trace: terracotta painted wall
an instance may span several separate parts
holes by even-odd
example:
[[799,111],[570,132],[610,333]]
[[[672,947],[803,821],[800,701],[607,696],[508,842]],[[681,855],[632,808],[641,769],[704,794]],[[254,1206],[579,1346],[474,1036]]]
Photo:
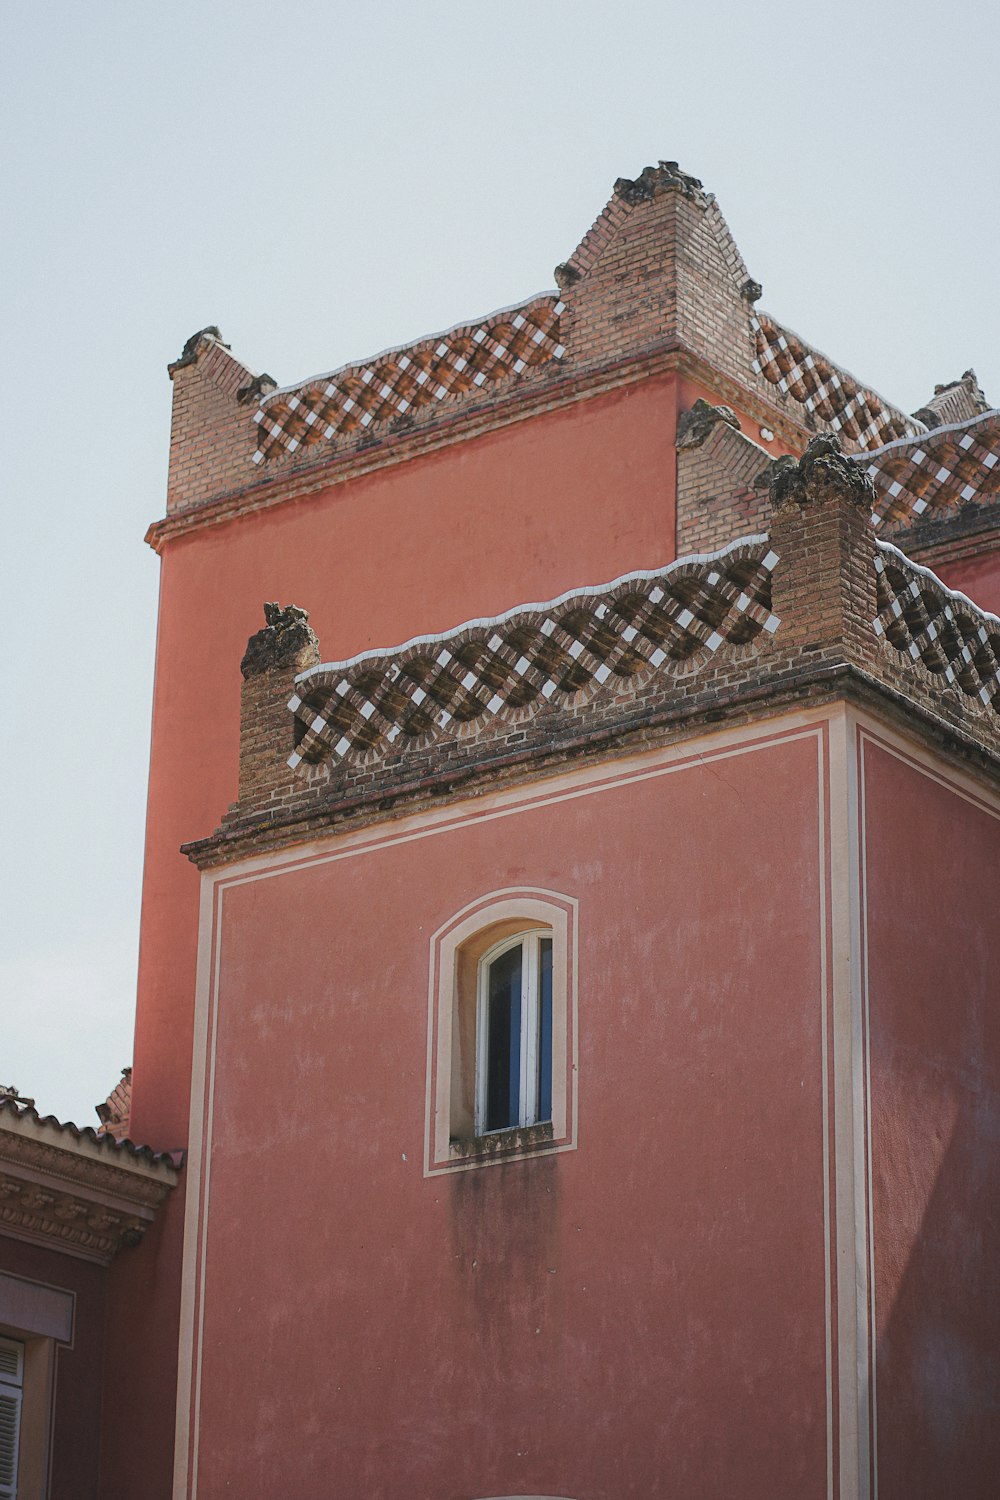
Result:
[[933,567],[948,587],[964,593],[981,607],[995,614],[1000,614],[1000,551],[994,550],[975,557]]
[[102,1405],[102,1380],[105,1364],[104,1322],[107,1275],[105,1268],[79,1258],[0,1236],[0,1272],[70,1293],[75,1299],[72,1344],[57,1345],[49,1493],[53,1500],[96,1500],[105,1493],[99,1487],[99,1454]]
[[[549,1493],[593,1500],[697,1495],[702,1500],[826,1497],[828,1441],[822,1052],[825,870],[820,842],[822,733],[815,730],[715,758],[689,753],[665,775],[662,756],[604,768],[601,791],[554,802],[545,782],[513,814],[493,818],[490,798],[468,805],[447,829],[405,840],[410,823],[389,824],[364,854],[230,887],[224,892],[200,1418],[199,1500],[282,1491],[310,1500],[334,1493],[385,1500]],[[429,947],[432,932],[474,897],[516,883],[557,890],[579,900],[579,1149],[445,1176],[423,1176]]]
[[869,742],[864,753],[863,782],[867,831],[866,888],[871,1064],[878,1486],[880,1500],[934,1500],[958,1492],[969,1500],[994,1500],[1000,1473],[1000,1108],[1000,944],[996,873],[1000,865],[1000,817],[975,799],[959,795],[924,770]]
[[[583,585],[605,582],[630,569],[657,565],[673,557],[676,399],[673,377],[665,376],[349,482],[322,494],[169,543],[163,553],[134,1064],[132,1132],[135,1139],[173,1150],[187,1137],[198,875],[178,851],[180,843],[210,832],[236,794],[240,661],[248,636],[261,625],[264,599],[298,603],[309,609],[327,660],[342,657]],[[124,1360],[115,1398],[126,1418],[105,1433],[105,1476],[120,1496],[156,1500],[169,1493],[182,1205],[177,1193],[147,1245],[129,1265],[116,1265],[109,1338],[123,1356],[136,1325],[144,1327],[144,1358]]]

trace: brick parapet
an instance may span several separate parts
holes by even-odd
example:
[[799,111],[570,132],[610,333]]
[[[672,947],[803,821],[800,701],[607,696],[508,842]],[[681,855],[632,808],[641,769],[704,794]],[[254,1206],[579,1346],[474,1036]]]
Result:
[[893,442],[868,454],[868,472],[876,488],[875,514],[881,535],[894,539],[902,535],[922,547],[924,538],[959,536],[995,525],[1000,494],[1000,412],[992,410],[954,424],[944,425],[914,437]]
[[[372,751],[288,769],[287,759],[296,746],[292,718],[284,707],[293,671],[256,675],[245,682],[240,797],[216,835],[188,849],[199,863],[233,858],[341,819],[369,818],[398,803],[447,795],[450,789],[494,786],[497,777],[514,779],[549,773],[579,755],[602,754],[695,732],[698,727],[776,712],[785,705],[835,692],[882,696],[896,713],[907,712],[984,764],[1000,766],[1000,705],[980,690],[1000,649],[1000,623],[945,590],[938,581],[874,539],[870,517],[871,487],[862,470],[839,456],[827,439],[812,445],[800,465],[786,460],[773,467],[771,537],[742,544],[758,570],[753,588],[760,590],[762,548],[773,573],[770,602],[778,628],[730,632],[730,640],[693,650],[686,659],[643,668],[626,677],[592,678],[578,692],[528,700],[444,734],[432,729],[393,747],[373,741]],[[700,610],[710,608],[712,581],[725,567],[712,559],[678,564],[702,588]],[[514,626],[537,629],[554,611],[547,605]],[[317,669],[328,693],[341,669]],[[295,694],[307,693],[300,677]]]
[[611,200],[576,252],[556,273],[567,309],[563,319],[567,363],[589,364],[625,353],[652,349],[660,337],[674,336],[682,347],[708,363],[741,391],[741,407],[749,399],[764,411],[766,426],[791,425],[804,432],[834,431],[837,424],[806,408],[771,369],[760,368],[759,325],[754,306],[762,291],[749,273],[715,197],[671,162],[660,162],[657,168],[646,168],[636,180],[620,179]]
[[921,672],[865,672],[833,651],[784,653],[772,649],[758,674],[717,665],[698,685],[665,697],[659,705],[632,703],[602,722],[590,715],[573,729],[532,745],[515,731],[493,745],[493,754],[462,759],[421,758],[374,781],[361,778],[334,785],[321,767],[310,768],[298,790],[252,812],[232,809],[213,836],[185,845],[183,851],[198,867],[209,868],[285,848],[334,832],[345,832],[432,807],[456,796],[475,797],[542,780],[576,765],[586,765],[692,739],[708,732],[764,721],[793,709],[822,709],[831,702],[847,702],[876,714],[955,758],[996,786],[1000,784],[1000,745],[975,733],[961,714],[942,712],[935,681],[926,673],[928,692],[913,691]]
[[810,431],[790,415],[786,417],[752,396],[710,364],[684,350],[673,339],[657,351],[627,358],[587,370],[564,368],[543,380],[514,382],[487,401],[468,406],[461,403],[424,427],[391,425],[362,444],[346,444],[335,451],[309,450],[314,456],[309,462],[286,469],[281,459],[267,477],[253,476],[229,490],[174,511],[149,526],[145,540],[158,552],[173,538],[311,495],[335,485],[546,414],[667,373],[679,372],[740,406],[752,420],[771,426],[786,446],[800,452],[808,440]]
[[[624,366],[653,364],[680,351],[726,387],[719,393],[757,410],[762,424],[801,435],[816,425],[790,397],[753,370],[752,299],[757,293],[714,198],[672,164],[661,164],[632,183],[622,179],[590,234],[560,273],[562,304],[550,293],[523,304],[526,329],[500,337],[530,338],[531,318],[548,320],[542,349],[478,388],[461,389],[470,371],[456,377],[453,358],[447,399],[410,407],[350,431],[338,426],[334,441],[313,441],[327,428],[325,415],[299,434],[292,452],[271,438],[265,456],[257,447],[262,427],[254,418],[297,399],[298,385],[286,400],[268,377],[259,377],[232,356],[213,329],[196,336],[171,368],[174,396],[167,518],[149,529],[154,546],[164,537],[218,519],[217,503],[230,511],[235,496],[254,496],[243,509],[279,502],[333,467],[363,471],[373,463],[399,461],[426,444],[486,428],[501,412],[541,410],[574,397],[581,381],[614,382]],[[376,372],[389,359],[396,379],[410,380],[418,360],[433,359],[437,335],[330,377],[302,383],[303,395]],[[441,335],[441,344],[471,339],[508,325],[500,313]],[[399,375],[405,357],[413,367]],[[254,469],[255,453],[265,461]]]
[[[151,526],[147,537],[158,548],[166,538],[321,487],[327,476],[366,472],[415,453],[578,398],[582,390],[654,374],[665,359],[700,368],[719,395],[755,417],[798,451],[811,432],[835,430],[856,447],[919,427],[755,306],[761,290],[751,278],[713,195],[674,164],[662,162],[633,180],[620,179],[608,204],[571,258],[556,270],[561,292],[542,294],[529,302],[280,392],[233,357],[214,328],[200,331],[172,367],[174,402],[166,519]],[[970,374],[934,399],[947,412],[983,401]],[[750,517],[753,497],[740,490],[740,507]]]
[[254,439],[250,405],[240,399],[240,392],[258,389],[261,378],[233,356],[215,329],[193,335],[180,359],[169,367],[173,388],[173,397],[167,494],[167,516],[223,493],[245,480]]
[[978,383],[975,370],[970,368],[964,372],[960,379],[944,384],[937,385],[933,396],[924,406],[913,414],[930,429],[947,424],[958,424],[989,412],[990,404]]
[[499,310],[487,316],[263,396],[253,414],[257,440],[250,457],[255,465],[292,470],[310,466],[326,450],[364,449],[387,430],[418,430],[435,426],[442,413],[490,406],[497,393],[535,381],[555,378],[565,353],[561,317],[565,309],[556,292],[541,294],[517,306]]
[[265,626],[250,639],[242,664],[238,801],[233,808],[249,808],[282,796],[288,784],[289,726],[287,700],[293,692],[296,676],[319,662],[318,640],[309,626],[306,612],[293,606],[282,609],[278,604],[265,605]]
[[878,651],[871,625],[876,613],[875,539],[871,523],[872,487],[862,468],[839,455],[830,439],[817,439],[810,446],[799,464],[783,459],[772,465],[770,537],[779,558],[774,577],[774,608],[783,622],[782,633],[786,645],[826,646],[832,644],[857,663],[869,665]]

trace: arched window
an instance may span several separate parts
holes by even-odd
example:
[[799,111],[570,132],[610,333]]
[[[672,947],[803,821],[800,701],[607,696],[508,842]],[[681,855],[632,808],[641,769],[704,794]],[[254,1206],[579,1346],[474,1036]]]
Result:
[[551,929],[534,929],[503,940],[492,947],[478,963],[476,1134],[523,1127],[552,1120],[552,981],[553,949]]
[[575,1145],[576,1095],[576,901],[549,891],[520,888],[489,893],[466,907],[435,933],[431,941],[428,1054],[426,1170],[430,1173],[503,1160],[533,1152],[572,1149]]

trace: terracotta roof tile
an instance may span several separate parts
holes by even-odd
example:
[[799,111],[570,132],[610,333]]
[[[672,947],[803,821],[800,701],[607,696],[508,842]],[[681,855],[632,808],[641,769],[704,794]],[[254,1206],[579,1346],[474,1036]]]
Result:
[[126,1138],[119,1140],[109,1133],[102,1133],[90,1126],[80,1127],[71,1122],[64,1122],[52,1115],[42,1116],[34,1107],[7,1094],[0,1094],[0,1115],[9,1114],[20,1120],[25,1120],[41,1126],[68,1141],[86,1143],[95,1147],[109,1158],[120,1155],[152,1164],[177,1165],[177,1153],[155,1151],[144,1145],[139,1145]]

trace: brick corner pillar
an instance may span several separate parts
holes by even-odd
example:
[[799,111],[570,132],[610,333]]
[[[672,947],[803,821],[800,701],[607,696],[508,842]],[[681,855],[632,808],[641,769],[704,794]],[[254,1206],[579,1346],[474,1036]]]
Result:
[[287,761],[293,750],[293,720],[287,708],[297,674],[320,662],[319,642],[308,621],[308,612],[293,605],[284,608],[273,602],[264,605],[266,626],[251,637],[241,663],[242,678],[239,777],[239,805],[241,812],[261,808],[290,784],[292,774]]
[[254,472],[252,458],[257,443],[253,415],[258,399],[277,387],[270,375],[256,375],[231,353],[218,328],[210,325],[189,337],[179,358],[167,366],[173,386],[173,397],[167,493],[167,513],[222,495],[252,480]]
[[773,608],[781,620],[781,635],[786,645],[799,651],[865,661],[875,652],[876,637],[871,625],[876,616],[875,536],[872,526],[873,485],[863,466],[842,453],[836,437],[820,436],[811,441],[800,461],[782,457],[773,464],[770,471],[771,541],[779,560],[775,568]]
[[753,372],[752,303],[761,291],[748,272],[713,195],[673,161],[663,161],[645,169],[634,179],[618,178],[608,204],[568,260],[556,267],[555,275],[566,310],[567,363],[583,365],[637,357],[683,347],[745,386],[759,383]]

